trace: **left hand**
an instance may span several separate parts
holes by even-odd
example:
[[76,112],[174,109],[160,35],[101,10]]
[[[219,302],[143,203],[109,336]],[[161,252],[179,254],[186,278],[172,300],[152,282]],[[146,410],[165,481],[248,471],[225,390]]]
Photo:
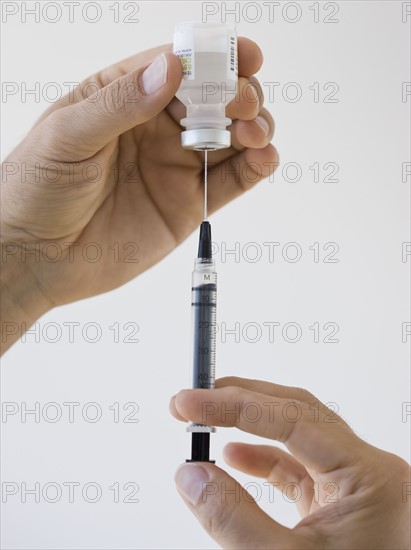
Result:
[[[203,199],[203,152],[182,149],[180,119],[185,116],[185,107],[174,97],[182,78],[181,61],[171,52],[171,45],[165,45],[138,54],[100,72],[83,82],[74,92],[51,107],[3,164],[1,233],[3,250],[2,317],[11,330],[1,338],[7,347],[22,329],[22,320],[27,327],[41,315],[53,307],[114,289],[154,265],[187,237],[201,222]],[[276,149],[269,143],[274,133],[274,123],[270,114],[264,109],[261,88],[253,75],[261,68],[262,54],[257,44],[245,38],[238,38],[239,82],[236,96],[226,108],[227,116],[231,118],[232,147],[211,153],[210,161],[215,164],[209,175],[209,209],[211,213],[252,187],[274,170],[279,161]]]

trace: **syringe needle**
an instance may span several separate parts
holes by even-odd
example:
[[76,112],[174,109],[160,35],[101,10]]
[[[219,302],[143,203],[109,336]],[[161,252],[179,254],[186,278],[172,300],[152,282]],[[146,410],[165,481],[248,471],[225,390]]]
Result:
[[204,221],[208,220],[207,219],[207,195],[208,177],[207,166],[208,162],[207,149],[205,149],[204,171]]

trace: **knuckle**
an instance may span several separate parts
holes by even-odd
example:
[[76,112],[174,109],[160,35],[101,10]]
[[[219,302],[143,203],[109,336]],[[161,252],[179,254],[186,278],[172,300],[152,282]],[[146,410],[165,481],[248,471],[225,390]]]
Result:
[[124,87],[118,82],[110,85],[102,90],[101,99],[101,107],[106,113],[110,114],[115,115],[123,113],[126,109],[127,105],[126,100],[126,96],[124,91]]
[[318,399],[310,392],[304,388],[298,387],[293,387],[291,388],[293,396],[299,401],[307,403],[316,402],[318,402]]
[[131,105],[138,102],[142,94],[142,88],[136,74],[135,73],[129,76],[119,78],[108,85],[101,90],[101,108],[107,113],[117,115],[125,112],[129,109]]
[[234,118],[238,118],[244,120],[251,120],[257,116],[260,108],[259,96],[258,89],[250,82],[248,78],[243,77],[239,77],[238,82],[236,96],[228,105],[228,114]]
[[95,94],[98,94],[104,87],[104,85],[99,72],[91,77],[88,78],[82,82],[74,90],[74,103],[82,100],[86,100]]
[[256,90],[259,102],[260,108],[263,106],[264,102],[264,93],[259,81],[256,77],[252,76],[249,79],[250,84],[252,84],[255,89]]
[[230,384],[227,388],[229,393],[228,393],[231,399],[242,404],[244,404],[247,400],[248,391],[241,387]]
[[236,381],[237,383],[238,378],[234,376],[227,376],[225,377],[219,378],[216,382],[216,387],[236,386]]
[[390,476],[397,479],[410,482],[411,480],[411,468],[409,464],[405,460],[398,456],[392,453],[383,450],[384,456],[382,458],[382,462],[387,465],[386,471],[390,472]]
[[260,109],[259,115],[264,117],[267,122],[268,122],[270,127],[270,131],[269,136],[271,136],[270,140],[271,139],[275,132],[275,121],[271,114],[267,109],[263,107],[263,108]]

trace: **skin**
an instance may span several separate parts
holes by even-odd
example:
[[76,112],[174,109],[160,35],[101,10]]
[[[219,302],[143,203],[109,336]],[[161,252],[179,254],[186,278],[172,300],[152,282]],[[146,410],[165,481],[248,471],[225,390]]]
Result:
[[[112,290],[151,267],[183,241],[201,222],[203,199],[203,153],[181,149],[179,120],[185,116],[185,107],[174,97],[182,78],[180,61],[172,54],[170,44],[135,55],[88,78],[74,92],[49,108],[3,164],[1,233],[2,251],[1,289],[2,347],[3,352],[37,319],[53,307]],[[234,378],[219,380],[216,390],[183,390],[171,400],[171,412],[180,420],[202,421],[203,401],[230,409],[237,403],[265,403],[272,398],[281,404],[297,401],[303,413],[298,422],[290,423],[277,416],[275,420],[263,415],[257,423],[213,414],[206,421],[217,426],[231,426],[285,443],[291,455],[270,446],[234,443],[226,447],[225,457],[229,465],[283,487],[292,480],[302,487],[298,507],[304,519],[293,529],[282,527],[260,509],[250,497],[224,501],[220,492],[202,499],[207,486],[241,488],[228,474],[213,464],[192,464],[181,467],[176,476],[179,492],[205,528],[224,548],[341,549],[409,548],[409,497],[403,503],[402,488],[409,478],[409,467],[400,458],[375,448],[360,440],[338,416],[336,424],[323,421],[328,411],[308,391],[262,382]],[[259,180],[268,176],[278,164],[277,150],[270,144],[275,129],[272,117],[263,106],[263,96],[255,74],[260,69],[263,57],[257,45],[248,39],[239,38],[239,83],[237,97],[227,107],[226,114],[231,118],[232,148],[212,153],[213,169],[209,174],[208,202],[210,214],[254,186]],[[166,83],[152,94],[144,87],[143,71],[161,55],[167,62]],[[87,261],[81,252],[90,243],[98,243],[103,255],[98,262]],[[195,494],[189,494],[181,481],[188,474],[203,477],[202,483],[189,482]],[[327,483],[338,488],[338,502],[328,504]],[[49,244],[62,253],[56,261],[50,261]],[[312,404],[318,405],[318,419],[312,420]],[[118,259],[110,253],[113,243],[118,243]],[[138,249],[138,261],[127,261],[129,255]],[[317,495],[313,488],[315,482],[320,489]]]
[[[182,78],[181,62],[171,52],[171,45],[165,45],[136,55],[98,73],[83,82],[74,92],[51,107],[3,164],[1,234],[3,253],[2,288],[2,320],[7,323],[2,339],[3,351],[16,341],[24,329],[53,307],[114,289],[135,277],[159,261],[187,237],[200,224],[203,204],[203,153],[182,149],[180,119],[185,116],[185,107],[174,97]],[[243,193],[272,172],[278,163],[277,150],[269,143],[274,134],[274,121],[263,105],[263,96],[255,74],[261,67],[262,55],[258,45],[245,38],[239,38],[239,83],[236,98],[227,106],[226,113],[232,120],[232,148],[210,153],[210,159],[215,165],[209,176],[208,204],[210,214]],[[166,84],[155,93],[146,94],[142,82],[142,74],[149,64],[161,54],[165,55],[168,67]],[[94,263],[84,259],[82,252],[89,243],[97,243],[103,252],[101,260]],[[46,248],[51,242],[61,253],[61,259],[52,263],[56,248]],[[41,252],[40,258],[26,252],[38,246]],[[114,261],[113,243],[118,243],[119,257]],[[13,165],[19,168],[15,176],[8,173]],[[256,162],[262,169],[257,173],[252,169]],[[268,133],[258,122],[264,118]],[[28,173],[38,165],[36,175]],[[26,176],[22,177],[23,162]]]
[[[293,529],[281,525],[260,509],[252,497],[230,476],[223,470],[211,463],[184,464],[176,473],[177,488],[187,505],[210,535],[224,548],[247,549],[356,549],[410,549],[411,482],[409,465],[397,456],[376,448],[361,440],[342,419],[306,390],[254,380],[229,377],[217,381],[215,390],[183,390],[171,399],[170,411],[178,420],[205,423],[216,426],[235,427],[243,431],[283,443],[288,448],[288,453],[274,446],[231,443],[225,447],[224,457],[228,465],[250,475],[265,479],[281,491],[292,481],[296,493],[285,493],[295,500],[302,519]],[[237,414],[224,414],[223,411],[235,411],[237,406]],[[261,418],[255,421],[257,411],[261,412]]]

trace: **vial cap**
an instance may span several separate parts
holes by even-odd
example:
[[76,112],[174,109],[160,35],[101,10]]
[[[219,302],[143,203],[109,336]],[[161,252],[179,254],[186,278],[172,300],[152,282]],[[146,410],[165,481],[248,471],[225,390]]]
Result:
[[181,146],[186,149],[203,150],[215,150],[227,148],[231,146],[231,133],[227,130],[207,128],[203,129],[195,129],[183,131],[181,135]]

